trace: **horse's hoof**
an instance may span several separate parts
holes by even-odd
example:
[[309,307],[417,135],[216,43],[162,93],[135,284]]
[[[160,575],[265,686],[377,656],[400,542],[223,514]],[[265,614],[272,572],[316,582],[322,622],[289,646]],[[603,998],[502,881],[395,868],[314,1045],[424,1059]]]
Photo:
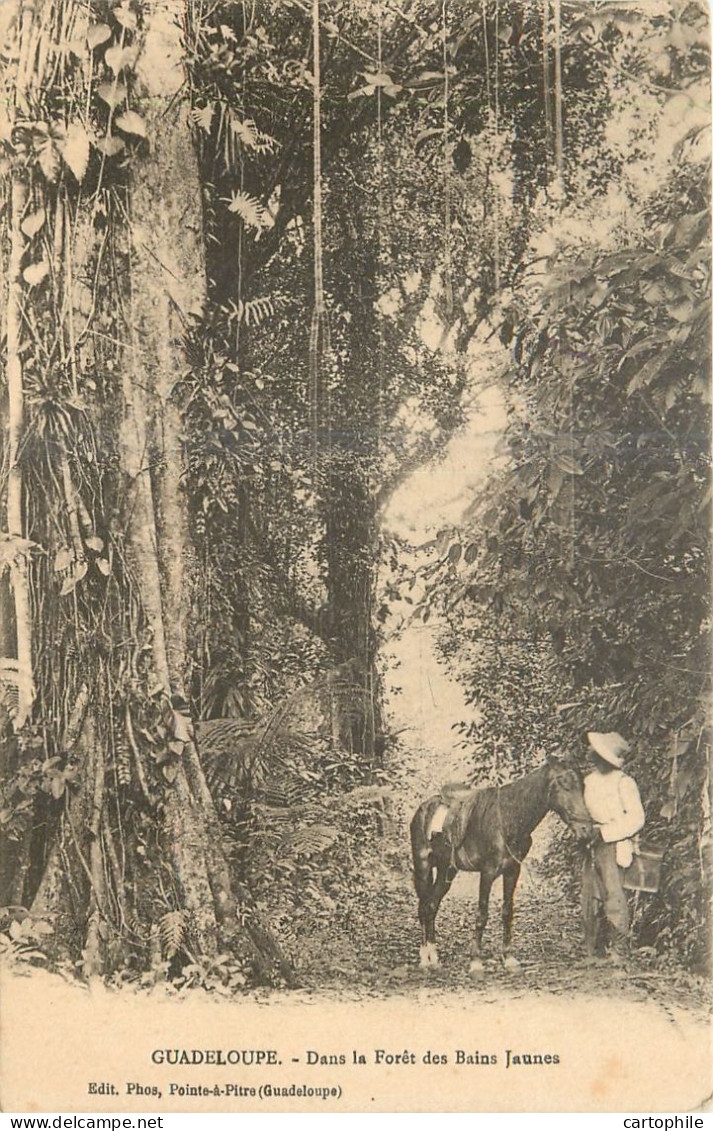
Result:
[[423,944],[420,949],[420,968],[437,968],[440,964],[437,951],[434,944]]
[[514,972],[517,972],[521,970],[521,964],[513,955],[508,955],[503,958],[503,965],[506,970]]
[[475,957],[471,962],[469,966],[469,973],[474,974],[482,974],[485,970],[485,966],[481,959]]

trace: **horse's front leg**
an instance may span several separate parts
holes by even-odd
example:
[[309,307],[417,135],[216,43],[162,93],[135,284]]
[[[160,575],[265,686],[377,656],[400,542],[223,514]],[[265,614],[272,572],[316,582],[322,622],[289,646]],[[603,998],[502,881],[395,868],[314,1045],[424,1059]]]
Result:
[[496,875],[494,872],[482,870],[480,876],[478,910],[476,920],[476,927],[472,961],[469,968],[471,973],[481,973],[484,969],[482,958],[482,940],[488,918],[490,892]]
[[515,862],[503,873],[503,899],[502,914],[503,936],[503,963],[506,969],[513,970],[520,970],[520,963],[511,953],[512,932],[514,908],[514,895],[520,872],[520,864]]

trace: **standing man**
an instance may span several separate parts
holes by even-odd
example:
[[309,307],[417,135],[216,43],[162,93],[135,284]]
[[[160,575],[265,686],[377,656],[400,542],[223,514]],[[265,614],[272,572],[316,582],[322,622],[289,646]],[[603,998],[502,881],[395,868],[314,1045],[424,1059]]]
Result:
[[586,852],[584,861],[582,905],[587,956],[590,961],[602,955],[608,943],[610,960],[620,965],[629,951],[629,913],[626,895],[622,883],[622,871],[631,864],[633,857],[632,838],[643,828],[645,816],[636,782],[621,770],[630,747],[628,742],[617,732],[604,733],[588,732],[592,770],[584,779],[584,802],[595,824],[594,840]]

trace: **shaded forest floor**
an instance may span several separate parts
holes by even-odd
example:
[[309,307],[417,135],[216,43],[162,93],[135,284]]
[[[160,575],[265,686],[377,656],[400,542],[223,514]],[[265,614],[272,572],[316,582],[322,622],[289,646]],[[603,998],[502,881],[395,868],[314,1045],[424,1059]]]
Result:
[[321,880],[332,896],[328,908],[311,915],[308,897],[298,908],[292,950],[300,988],[309,992],[328,992],[339,998],[399,995],[434,998],[454,992],[485,1002],[547,994],[596,996],[655,1003],[665,1012],[672,1002],[707,1015],[710,993],[709,981],[644,950],[634,953],[625,971],[606,966],[586,967],[578,899],[580,861],[573,841],[563,849],[572,853],[569,883],[557,882],[544,859],[560,822],[551,814],[535,833],[533,848],[523,865],[515,902],[514,952],[521,963],[520,972],[506,972],[501,963],[501,880],[493,888],[484,945],[485,973],[474,977],[469,971],[480,877],[460,872],[442,903],[437,922],[440,968],[423,970],[418,966],[419,929],[411,869],[408,822],[420,801],[434,793],[444,781],[465,777],[468,757],[456,744],[452,724],[469,715],[461,688],[436,657],[433,630],[419,626],[397,643],[392,676],[400,684],[390,700],[392,727],[404,731],[386,769],[390,783],[387,791],[388,819],[357,824],[354,813],[345,821],[341,855],[345,874]]
[[537,859],[525,864],[516,896],[515,951],[522,969],[512,974],[501,966],[500,881],[494,886],[484,946],[485,973],[476,977],[469,973],[478,891],[478,876],[460,873],[442,903],[437,922],[440,967],[422,970],[418,964],[419,930],[416,901],[407,852],[407,829],[404,821],[396,821],[389,835],[357,850],[361,867],[358,880],[339,898],[328,919],[302,924],[294,956],[300,990],[332,994],[340,999],[402,995],[432,998],[455,991],[486,1003],[543,994],[604,996],[633,1001],[652,1001],[665,1011],[671,1003],[706,1014],[710,997],[709,981],[646,952],[634,952],[625,970],[604,966],[586,967],[578,907],[560,892]]
[[[195,1102],[165,1095],[126,1096],[124,1080],[145,1080],[164,1088],[173,1073],[149,1064],[149,1049],[160,1047],[277,1047],[286,1060],[278,1082],[337,1083],[346,1090],[345,1110],[549,1111],[698,1110],[710,1091],[710,1013],[707,983],[669,962],[656,968],[652,955],[635,956],[626,972],[584,967],[580,922],[575,902],[558,888],[541,861],[556,822],[544,825],[524,869],[516,899],[515,950],[523,966],[519,973],[506,973],[500,962],[500,884],[493,891],[484,974],[474,979],[468,971],[478,886],[477,876],[460,874],[443,902],[438,923],[441,968],[422,971],[418,965],[419,934],[408,850],[408,823],[415,804],[440,780],[454,776],[446,754],[415,736],[393,755],[387,820],[365,804],[337,811],[324,799],[324,812],[344,830],[326,856],[316,855],[292,888],[292,919],[277,883],[264,908],[295,963],[298,982],[294,988],[250,988],[232,993],[171,986],[93,988],[29,967],[1,980],[4,1024],[16,1036],[0,1058],[9,1110],[185,1111]],[[415,1049],[420,1061],[425,1048],[445,1051],[452,1066],[456,1048],[497,1053],[497,1068],[455,1068],[453,1076],[418,1070],[397,1079],[376,1071],[362,1096],[360,1070],[305,1068],[305,1048],[338,1054],[358,1047],[370,1058],[381,1048]],[[541,1078],[503,1067],[504,1048],[556,1053],[563,1069]],[[87,1097],[87,1078],[116,1082],[117,1096]],[[200,1101],[205,1111],[234,1110],[245,1101],[213,1097]],[[43,1049],[43,1073],[28,1077],[26,1066],[40,1043]],[[67,1047],[79,1069],[73,1075],[66,1072]],[[198,1072],[181,1075],[181,1082],[201,1082]],[[241,1078],[250,1083],[259,1076],[246,1069]]]

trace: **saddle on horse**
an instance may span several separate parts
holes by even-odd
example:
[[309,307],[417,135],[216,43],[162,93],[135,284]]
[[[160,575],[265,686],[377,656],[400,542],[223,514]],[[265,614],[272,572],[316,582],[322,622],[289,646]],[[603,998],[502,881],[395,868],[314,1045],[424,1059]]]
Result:
[[438,847],[439,841],[448,847],[452,861],[465,836],[471,807],[468,803],[473,797],[475,790],[465,783],[457,782],[443,784],[438,797],[438,804],[431,817],[428,830],[428,839],[432,841],[434,848]]

